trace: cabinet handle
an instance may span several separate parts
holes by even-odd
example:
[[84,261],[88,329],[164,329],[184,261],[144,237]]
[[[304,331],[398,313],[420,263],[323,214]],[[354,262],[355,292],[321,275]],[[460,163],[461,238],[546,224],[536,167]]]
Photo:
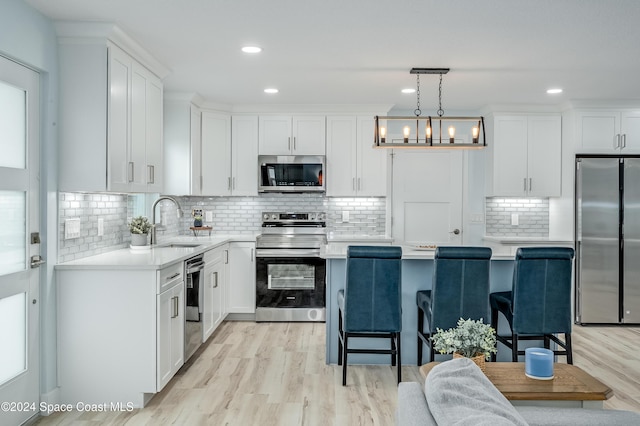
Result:
[[620,147],[620,134],[616,134],[614,146],[614,149],[616,149]]
[[179,274],[181,273],[176,273],[166,278],[166,281],[169,281],[181,275]]
[[532,191],[532,178],[529,178],[529,191]]
[[296,137],[293,137],[293,149],[296,150]]
[[626,134],[623,134],[622,137],[622,148],[626,148]]
[[288,137],[288,150],[291,150],[291,137]]
[[357,189],[360,190],[361,190],[361,178],[357,178]]
[[153,184],[155,183],[155,179],[154,166],[152,165],[148,165],[148,178],[147,183],[149,184]]
[[353,179],[352,177],[352,189],[355,190],[356,190],[355,180],[355,176]]
[[213,277],[213,281],[214,283],[212,287],[215,288],[219,287],[218,286],[218,272],[216,271],[212,273]]
[[523,188],[526,193],[527,189],[527,186],[526,177],[524,178],[523,179],[524,188]]
[[227,264],[228,264],[229,256],[229,252],[228,250],[224,250],[224,263]]
[[180,299],[176,296],[177,297],[172,297],[173,306],[172,307],[172,313],[171,318],[176,318],[178,315],[178,308],[179,310],[178,304],[179,306],[178,299]]
[[252,264],[254,261],[254,248],[251,248],[251,252],[250,257]]
[[129,162],[128,165],[127,181],[130,182],[131,182],[135,179],[133,179],[134,173],[134,162]]
[[232,189],[235,190],[236,186],[236,182],[235,184],[236,179],[234,176],[232,179]]
[[231,190],[231,183],[232,185],[231,181],[231,177],[228,177],[228,190]]

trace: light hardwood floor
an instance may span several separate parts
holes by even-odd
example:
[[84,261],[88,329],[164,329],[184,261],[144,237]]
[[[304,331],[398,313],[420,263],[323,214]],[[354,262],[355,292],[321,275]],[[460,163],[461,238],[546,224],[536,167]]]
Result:
[[[121,413],[58,413],[38,420],[37,425],[165,425],[357,425],[393,425],[397,394],[395,366],[349,366],[347,387],[341,386],[341,367],[325,364],[325,323],[276,323],[224,322],[216,333],[180,371],[161,393],[155,396],[144,409]],[[616,396],[605,403],[605,408],[619,408],[640,411],[640,328],[616,327],[586,327],[574,326],[574,363],[613,388]],[[403,381],[422,381],[417,366],[403,366]]]

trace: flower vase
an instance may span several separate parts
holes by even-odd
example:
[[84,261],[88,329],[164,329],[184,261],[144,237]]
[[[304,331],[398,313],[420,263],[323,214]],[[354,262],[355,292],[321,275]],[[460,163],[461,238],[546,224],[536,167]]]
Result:
[[[485,356],[482,354],[469,358],[481,369],[481,371],[485,372]],[[454,353],[453,354],[453,358],[464,358],[464,356],[456,352]]]
[[146,246],[148,242],[148,234],[131,234],[131,246]]

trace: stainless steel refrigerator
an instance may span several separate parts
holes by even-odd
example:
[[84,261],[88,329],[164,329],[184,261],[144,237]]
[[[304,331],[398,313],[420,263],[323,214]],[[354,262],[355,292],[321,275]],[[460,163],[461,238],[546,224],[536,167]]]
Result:
[[576,256],[575,296],[576,304],[576,322],[584,324],[594,323],[603,324],[640,324],[640,156],[615,156],[576,155],[575,226]]

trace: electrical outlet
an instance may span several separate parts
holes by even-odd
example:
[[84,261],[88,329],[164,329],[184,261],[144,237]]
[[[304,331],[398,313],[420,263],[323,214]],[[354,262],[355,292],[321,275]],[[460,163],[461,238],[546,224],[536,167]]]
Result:
[[213,222],[213,212],[211,211],[206,211],[205,214],[205,218],[206,222],[210,223]]
[[477,214],[471,214],[471,223],[484,223],[483,214],[479,214],[475,213]]
[[511,225],[518,226],[519,224],[519,215],[516,213],[512,213],[511,216]]
[[194,217],[198,216],[202,217],[203,213],[203,209],[199,208],[195,208],[193,209],[192,210],[192,217]]
[[103,236],[104,234],[104,218],[98,218],[97,222],[97,226],[98,230],[97,229],[98,235],[99,236]]
[[349,222],[349,211],[342,211],[342,222]]

